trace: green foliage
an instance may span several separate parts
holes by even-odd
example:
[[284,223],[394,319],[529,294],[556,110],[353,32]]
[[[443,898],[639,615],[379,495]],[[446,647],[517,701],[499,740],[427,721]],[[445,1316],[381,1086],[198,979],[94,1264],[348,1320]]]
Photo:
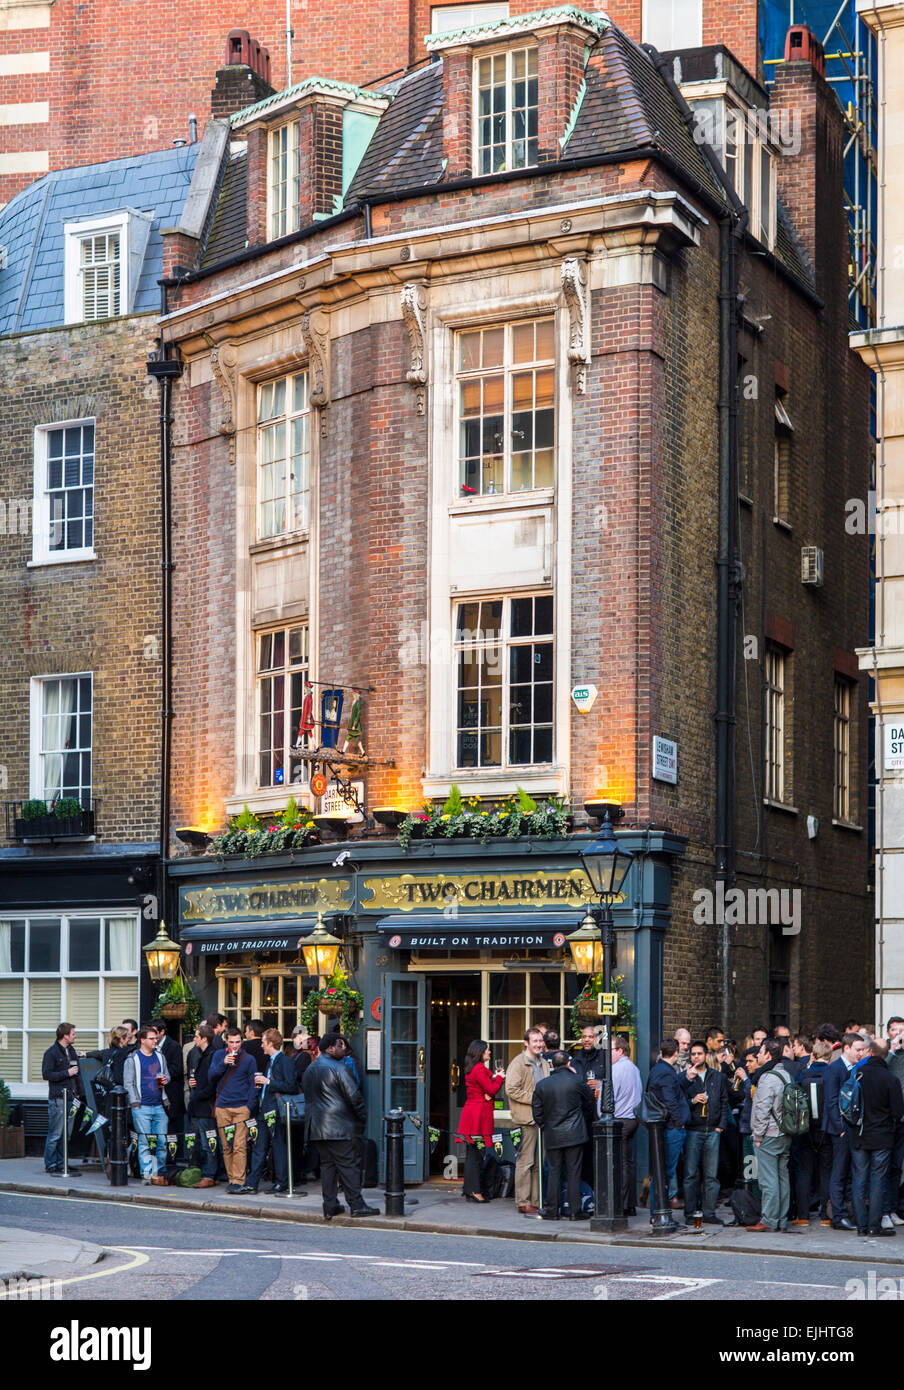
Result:
[[[624,983],[624,975],[615,975],[611,981],[611,990],[616,991],[618,995],[618,1014],[612,1022],[614,1031],[632,1029],[635,1025],[635,1018],[631,1001],[622,991],[621,987]],[[604,991],[604,982],[602,972],[589,977],[581,992],[576,999],[572,1008],[570,1023],[573,1036],[579,1039],[582,1028],[587,1025],[579,1018],[578,1009],[579,1002],[586,998],[595,998]]]
[[251,811],[245,802],[242,811],[237,817],[233,817],[231,823],[235,829],[249,831],[260,828],[261,823],[256,815]]
[[211,851],[219,856],[241,854],[251,860],[265,853],[278,853],[303,846],[306,836],[314,826],[312,814],[307,808],[299,808],[294,797],[290,797],[284,812],[271,824],[266,824],[245,805],[239,815],[230,819],[228,827],[211,841]]
[[358,1016],[363,1008],[363,995],[358,991],[351,988],[342,969],[338,966],[323,988],[312,991],[306,996],[300,1011],[300,1021],[309,1032],[317,1033],[319,1023],[318,1016],[322,1002],[342,1005],[339,1017],[340,1031],[348,1036],[359,1028]]
[[536,803],[521,787],[516,788],[517,795],[518,807],[523,815],[529,816],[536,812],[538,808]]
[[4,1128],[9,1126],[10,1114],[11,1094],[8,1087],[4,1081],[0,1079],[0,1128]]
[[81,816],[83,808],[80,802],[77,798],[69,797],[65,797],[57,801],[54,807],[54,812],[55,816],[61,819],[71,818]]
[[[570,815],[562,798],[551,797],[539,805],[519,787],[517,796],[508,797],[494,804],[492,810],[482,809],[478,798],[470,797],[464,805],[455,786],[442,809],[426,802],[423,810],[408,816],[399,826],[400,849],[407,851],[412,839],[429,838],[474,838],[485,844],[491,838],[516,838],[520,836],[530,836],[548,839],[563,838],[568,832]],[[449,809],[456,804],[452,792],[457,796],[458,810]]]
[[460,816],[463,812],[463,805],[460,790],[456,784],[452,784],[449,795],[442,808],[442,814],[452,816]]
[[48,809],[46,803],[40,799],[33,799],[23,802],[21,809],[21,819],[27,821],[33,821],[39,819],[48,815]]
[[202,1010],[200,1002],[194,994],[181,968],[158,997],[151,1011],[151,1018],[163,1018],[163,1009],[165,1005],[186,1004],[186,1009],[182,1023],[186,1032],[193,1032],[202,1019]]

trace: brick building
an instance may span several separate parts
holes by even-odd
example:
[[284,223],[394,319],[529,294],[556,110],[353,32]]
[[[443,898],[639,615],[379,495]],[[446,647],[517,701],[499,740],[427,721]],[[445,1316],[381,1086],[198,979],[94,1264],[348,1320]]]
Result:
[[[96,1049],[124,1016],[141,1018],[150,1007],[147,973],[139,968],[141,943],[156,933],[160,887],[162,649],[159,412],[156,386],[147,377],[147,356],[156,350],[163,228],[182,217],[198,150],[163,151],[49,175],[19,195],[0,213],[0,241],[8,250],[0,278],[0,374],[3,380],[0,599],[3,616],[0,688],[2,782],[6,812],[0,860],[0,1021],[6,1030],[0,1072],[15,1098],[46,1100],[40,1060],[62,1018],[77,1023],[81,1048]],[[39,1103],[27,1123],[45,1123],[46,1108]]]
[[[233,114],[219,177],[210,179],[200,235],[174,228],[163,337],[184,368],[173,394],[174,640],[173,821],[211,835],[245,807],[274,824],[288,803],[324,808],[297,743],[310,690],[318,740],[326,740],[332,699],[344,694],[340,747],[355,690],[364,692],[364,759],[320,761],[360,788],[364,816],[344,817],[335,786],[320,840],[254,861],[225,852],[187,857],[171,842],[172,913],[205,1000],[241,1018],[258,1013],[286,1030],[305,984],[299,948],[321,911],[339,934],[364,1003],[370,1112],[395,1103],[453,1129],[460,1101],[453,1065],[472,1036],[485,1036],[503,1061],[538,1015],[568,1031],[576,981],[564,943],[587,902],[577,856],[605,803],[623,812],[618,836],[637,856],[615,914],[618,966],[635,1013],[641,1060],[664,1026],[799,1024],[870,1010],[872,971],[865,833],[866,705],[854,650],[867,618],[868,547],[845,533],[841,498],[866,487],[869,454],[866,371],[847,346],[840,118],[815,59],[786,64],[771,98],[724,47],[684,49],[660,63],[603,16],[563,8],[433,35],[433,62],[374,89],[314,76]],[[392,822],[426,800],[441,807],[455,786],[483,810],[516,791],[571,802],[575,835],[397,841]],[[408,1175],[428,1171],[424,1134],[409,1133]],[[599,694],[589,713],[578,713],[569,692],[592,682]]]
[[[285,0],[244,0],[225,15],[216,5],[194,4],[190,12],[173,0],[160,0],[149,26],[147,7],[134,0],[97,0],[90,6],[35,0],[0,0],[0,204],[47,170],[144,153],[189,135],[189,116],[194,114],[202,127],[211,110],[211,74],[222,61],[226,26],[246,31],[267,50],[273,85],[281,89],[312,74],[368,86],[424,58],[424,38],[430,31],[531,10],[530,0],[455,0],[434,5],[428,0],[379,0],[365,26],[356,11],[330,0],[290,5],[293,35],[287,55]],[[675,0],[667,5],[651,0],[617,0],[605,10],[634,40],[651,42],[661,50],[723,42],[750,71],[757,72],[758,7],[755,0],[726,4],[711,0]]]

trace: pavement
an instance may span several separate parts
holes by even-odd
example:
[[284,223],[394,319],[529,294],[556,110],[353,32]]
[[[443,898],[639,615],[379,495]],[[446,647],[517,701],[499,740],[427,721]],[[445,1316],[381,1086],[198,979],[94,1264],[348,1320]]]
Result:
[[97,1264],[108,1252],[103,1246],[54,1234],[9,1227],[0,1227],[0,1281],[5,1282],[22,1278],[58,1278],[73,1272],[75,1268]]
[[[613,1235],[590,1231],[588,1222],[547,1222],[520,1214],[512,1200],[498,1200],[483,1206],[464,1202],[459,1184],[429,1183],[407,1189],[404,1217],[385,1217],[383,1190],[369,1189],[364,1194],[368,1204],[379,1208],[380,1215],[354,1220],[347,1216],[324,1222],[319,1183],[305,1184],[306,1196],[276,1197],[266,1193],[227,1196],[224,1185],[209,1189],[146,1186],[131,1177],[126,1187],[113,1188],[99,1167],[80,1169],[75,1180],[45,1173],[40,1158],[4,1160],[0,1166],[0,1191],[49,1196],[67,1196],[184,1210],[327,1226],[365,1226],[376,1229],[552,1242],[563,1241],[592,1245],[676,1248],[826,1260],[879,1261],[884,1265],[904,1265],[904,1226],[895,1238],[863,1237],[811,1223],[809,1230],[799,1228],[777,1233],[751,1233],[741,1228],[711,1227],[665,1236],[652,1235],[647,1214],[628,1219],[627,1231]],[[5,1232],[26,1243],[16,1256],[7,1255],[0,1228],[0,1279],[7,1264],[45,1262],[50,1246],[27,1247],[26,1232]],[[59,1240],[59,1249],[68,1248],[70,1261],[101,1259],[104,1247]],[[718,1214],[730,1220],[730,1209],[721,1207]]]

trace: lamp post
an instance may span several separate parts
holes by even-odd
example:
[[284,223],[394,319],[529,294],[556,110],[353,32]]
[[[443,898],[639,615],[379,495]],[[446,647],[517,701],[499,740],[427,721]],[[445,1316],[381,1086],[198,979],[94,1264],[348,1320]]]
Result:
[[326,930],[323,924],[322,914],[318,913],[317,926],[304,941],[302,949],[307,971],[310,976],[325,976],[328,980],[335,971],[342,942]]
[[[602,966],[604,993],[611,993],[613,929],[612,904],[620,893],[634,856],[617,843],[607,812],[596,839],[581,852],[583,867],[600,902],[600,908],[588,912],[577,931],[568,938],[577,969],[588,974]],[[595,1213],[591,1223],[591,1230],[612,1232],[626,1228],[627,1222],[622,1210],[621,1157],[621,1123],[614,1116],[610,1023],[606,1021],[603,1042],[603,1076],[600,1118],[593,1126],[594,1150],[594,1193]],[[601,940],[597,935],[598,922]]]
[[165,983],[174,980],[179,964],[181,947],[168,937],[165,924],[162,920],[156,938],[142,948],[145,956],[150,977],[154,982]]

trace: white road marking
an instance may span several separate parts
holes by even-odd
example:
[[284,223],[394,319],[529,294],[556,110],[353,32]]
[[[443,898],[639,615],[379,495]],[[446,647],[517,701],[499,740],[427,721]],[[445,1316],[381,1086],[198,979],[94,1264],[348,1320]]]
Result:
[[[128,1272],[148,1263],[150,1257],[136,1250],[106,1245],[105,1249],[133,1256],[130,1263],[119,1265],[113,1268],[85,1275],[50,1281],[54,1283],[58,1282],[64,1287],[69,1285]],[[7,1291],[0,1290],[0,1298],[16,1298],[16,1291],[11,1288]]]
[[638,1274],[630,1275],[616,1275],[610,1276],[613,1281],[624,1282],[663,1284],[680,1284],[679,1288],[674,1289],[669,1292],[653,1296],[649,1301],[664,1301],[725,1281],[717,1278],[697,1279],[669,1275],[645,1274]]

